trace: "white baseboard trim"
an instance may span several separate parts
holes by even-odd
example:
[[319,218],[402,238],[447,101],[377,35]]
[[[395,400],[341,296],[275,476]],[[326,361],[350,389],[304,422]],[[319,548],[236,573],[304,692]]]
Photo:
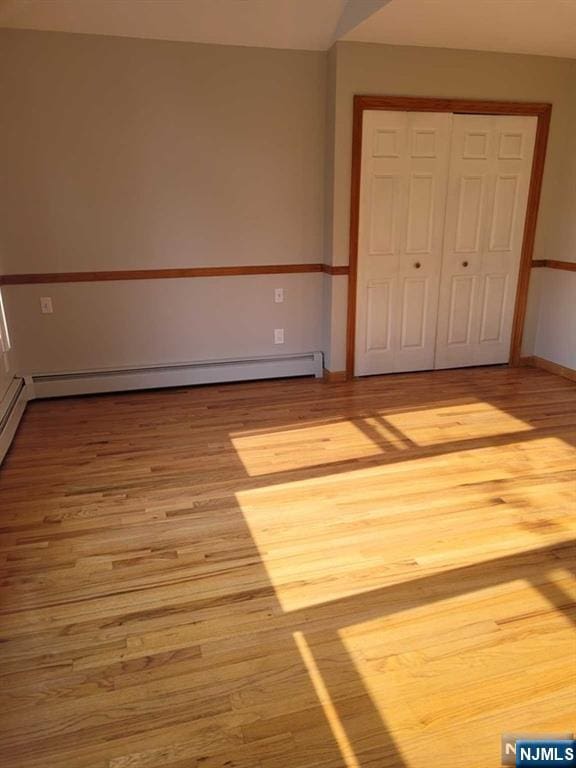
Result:
[[124,369],[56,373],[48,374],[37,373],[30,376],[34,390],[34,397],[41,398],[103,393],[154,388],[170,387],[287,377],[308,376],[323,377],[323,356],[321,352],[232,360],[208,361]]
[[11,444],[29,399],[31,399],[31,392],[28,383],[21,378],[15,378],[5,395],[0,403],[0,465],[5,457]]

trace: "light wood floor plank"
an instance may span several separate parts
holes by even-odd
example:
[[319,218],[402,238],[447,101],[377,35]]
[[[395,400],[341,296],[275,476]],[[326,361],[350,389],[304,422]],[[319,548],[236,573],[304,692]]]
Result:
[[576,707],[576,385],[538,369],[488,368],[381,377],[330,385],[310,380],[292,380],[32,402],[0,474],[0,706],[2,748],[10,768],[426,768],[432,764],[491,768],[498,763],[502,731],[573,731]]

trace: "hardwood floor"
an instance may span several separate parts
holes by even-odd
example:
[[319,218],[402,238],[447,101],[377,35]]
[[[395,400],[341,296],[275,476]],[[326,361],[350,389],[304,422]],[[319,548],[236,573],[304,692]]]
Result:
[[576,731],[576,587],[574,582],[576,523],[576,385],[540,370],[493,368],[383,377],[330,385],[308,379],[32,402],[0,475],[2,601],[0,723],[3,764],[12,768],[489,768],[500,764],[500,733]]

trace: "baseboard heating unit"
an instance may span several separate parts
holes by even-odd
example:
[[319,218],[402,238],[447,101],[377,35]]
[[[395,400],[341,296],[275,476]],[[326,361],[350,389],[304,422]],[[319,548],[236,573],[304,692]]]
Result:
[[30,393],[27,383],[21,378],[15,378],[10,385],[6,393],[0,402],[0,463],[1,463],[9,448],[25,409]]
[[30,375],[35,399],[39,398],[102,393],[131,390],[182,386],[287,377],[308,376],[323,377],[323,357],[321,352],[230,360],[208,361],[133,368],[44,374],[40,373]]
[[306,353],[278,356],[183,363],[153,366],[45,374],[41,373],[14,379],[0,403],[0,464],[6,455],[28,401],[33,399],[116,392],[133,390],[223,383],[288,377],[323,376],[323,356],[321,352]]

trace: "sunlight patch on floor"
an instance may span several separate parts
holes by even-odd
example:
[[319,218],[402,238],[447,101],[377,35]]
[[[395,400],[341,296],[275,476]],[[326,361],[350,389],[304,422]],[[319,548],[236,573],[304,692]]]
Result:
[[534,430],[530,424],[491,404],[481,401],[432,408],[422,410],[398,412],[391,414],[383,414],[385,421],[406,438],[421,446],[438,445],[451,441],[464,440],[471,437],[477,438],[511,434]]
[[381,453],[381,448],[353,422],[345,420],[330,424],[324,424],[274,432],[259,435],[231,436],[231,441],[249,476],[269,475],[272,466],[275,473],[345,461],[374,456]]
[[490,437],[514,436],[534,429],[531,425],[496,407],[482,401],[477,401],[389,413],[385,411],[369,416],[320,424],[305,424],[287,429],[231,434],[230,439],[247,473],[253,477],[274,473],[317,467],[381,455],[387,458],[409,450]]
[[[567,513],[574,501],[574,485],[568,471],[573,465],[574,449],[552,437],[509,444],[515,455],[513,467],[503,461],[499,450],[489,447],[445,456],[441,454],[361,469],[255,488],[237,493],[235,497],[284,610],[292,611],[397,584],[406,583],[423,576],[477,564],[570,540],[576,532],[576,521]],[[554,442],[554,468],[567,474],[562,483],[557,475],[544,503],[531,497],[532,487],[542,489],[533,466],[544,467]],[[524,466],[528,481],[518,483],[518,466]]]
[[[552,608],[535,585],[520,580],[483,590],[341,629],[339,636],[381,719],[390,734],[406,768],[429,768],[432,753],[435,765],[499,765],[500,733],[533,730],[538,718],[545,720],[555,710],[554,731],[571,730],[570,711],[560,718],[552,703],[555,683],[565,685],[574,656],[574,627],[569,618],[559,612],[554,620],[556,624],[554,655],[550,654],[549,641],[541,632],[540,616]],[[534,718],[526,720],[527,701],[533,702]],[[510,621],[510,614],[518,616],[518,622]],[[571,693],[576,696],[575,682]]]

